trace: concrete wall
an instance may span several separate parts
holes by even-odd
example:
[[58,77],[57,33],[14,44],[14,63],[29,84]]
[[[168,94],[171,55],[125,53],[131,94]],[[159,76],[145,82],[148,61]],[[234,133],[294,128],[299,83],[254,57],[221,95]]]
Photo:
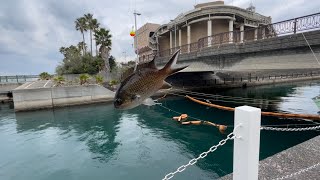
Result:
[[86,104],[98,102],[105,102],[112,101],[114,97],[114,92],[111,91],[101,86],[97,85],[89,85],[87,86],[80,86],[60,87],[48,88],[26,89],[18,89],[13,91],[13,99],[16,112],[17,111],[22,111],[40,109],[57,107],[62,106],[68,106],[73,105]]
[[[217,19],[213,20],[212,21],[212,33],[213,35],[216,34],[227,32],[229,31],[229,20]],[[205,37],[204,35],[203,37]]]
[[198,22],[190,25],[191,27],[191,43],[199,42],[198,41],[199,39],[207,36],[207,21],[200,21],[202,22]]
[[170,49],[170,37],[169,32],[163,35],[159,38],[159,50],[160,52],[166,50]]

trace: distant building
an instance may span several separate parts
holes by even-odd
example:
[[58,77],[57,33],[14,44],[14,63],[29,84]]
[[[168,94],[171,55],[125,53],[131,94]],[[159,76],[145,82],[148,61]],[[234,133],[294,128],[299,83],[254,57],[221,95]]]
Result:
[[[242,31],[255,28],[259,26],[266,25],[271,23],[271,17],[264,16],[255,12],[255,7],[251,5],[246,9],[241,8],[224,4],[224,1],[217,1],[213,2],[203,3],[195,5],[193,10],[180,14],[173,20],[166,24],[161,25],[148,23],[143,26],[137,31],[138,45],[140,60],[146,60],[150,54],[156,54],[161,56],[161,53],[171,54],[176,49],[181,48],[183,53],[189,52],[193,45],[203,38],[210,37],[220,33],[228,32],[231,34],[223,38],[228,38],[229,43],[233,43],[257,36],[257,31],[246,31],[247,34],[242,34],[237,37],[231,33],[234,31]],[[205,41],[213,41],[209,38]]]

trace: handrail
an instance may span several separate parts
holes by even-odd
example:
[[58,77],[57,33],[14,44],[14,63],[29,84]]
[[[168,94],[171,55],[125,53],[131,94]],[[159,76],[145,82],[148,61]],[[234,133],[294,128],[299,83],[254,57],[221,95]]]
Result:
[[[279,35],[288,34],[294,34],[298,32],[301,32],[312,29],[320,28],[320,12],[316,13],[299,17],[286,20],[270,24],[260,26],[255,28],[251,28],[243,31],[238,30],[234,31],[225,32],[217,34],[210,36],[206,36],[201,38],[196,42],[189,44],[187,44],[173,48],[160,51],[158,51],[157,56],[164,57],[168,56],[172,54],[172,49],[182,48],[187,48],[187,50],[182,50],[181,53],[182,54],[193,52],[197,52],[202,49],[200,48],[209,47],[213,45],[218,45],[230,43],[239,43],[256,40],[260,40],[275,37]],[[241,39],[241,33],[243,33],[243,39]]]

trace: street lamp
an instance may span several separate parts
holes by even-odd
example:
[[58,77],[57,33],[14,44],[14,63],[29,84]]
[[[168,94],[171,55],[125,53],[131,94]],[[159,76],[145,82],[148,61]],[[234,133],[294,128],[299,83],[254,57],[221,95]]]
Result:
[[142,13],[138,13],[135,9],[134,11],[133,15],[134,13],[135,23],[135,45],[137,57],[136,64],[134,69],[135,71],[139,60],[138,48],[138,44],[137,29],[137,23],[136,16],[140,16],[141,14]]

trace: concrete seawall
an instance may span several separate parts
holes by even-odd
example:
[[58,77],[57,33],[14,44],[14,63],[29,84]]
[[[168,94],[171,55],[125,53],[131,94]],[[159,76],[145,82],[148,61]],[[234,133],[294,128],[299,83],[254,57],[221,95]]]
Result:
[[62,87],[44,88],[26,89],[22,89],[16,88],[18,89],[13,90],[13,99],[14,103],[15,111],[23,111],[41,109],[58,107],[65,106],[85,104],[95,103],[100,102],[108,102],[113,100],[114,96],[114,92],[111,91],[101,86],[97,85],[90,85],[86,86],[78,86]]

